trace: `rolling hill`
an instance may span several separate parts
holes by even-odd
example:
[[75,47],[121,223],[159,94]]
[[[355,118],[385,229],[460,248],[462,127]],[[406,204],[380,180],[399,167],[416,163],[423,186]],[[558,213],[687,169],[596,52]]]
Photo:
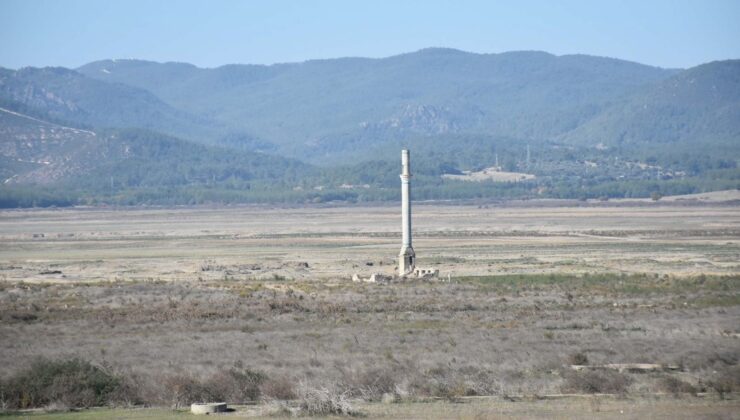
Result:
[[92,162],[103,162],[111,158],[100,145],[100,140],[95,132],[65,126],[45,121],[0,107],[0,157],[2,164],[0,168],[0,176],[4,185],[33,183],[50,184],[65,178],[83,174]]
[[92,63],[77,69],[81,73],[98,80],[121,83],[149,90],[171,106],[199,115],[206,115],[224,125],[277,145],[280,153],[335,165],[334,155],[343,155],[350,149],[358,159],[366,149],[383,142],[417,136],[468,133],[481,133],[526,140],[548,139],[572,130],[624,96],[675,74],[676,70],[667,70],[614,59],[576,55],[560,57],[540,52],[515,52],[499,54],[474,54],[455,50],[434,48],[382,59],[350,58],[268,66],[232,65],[211,69],[203,69],[181,63],[159,63],[129,60],[109,60]]
[[740,146],[740,60],[729,60],[709,63],[684,71],[629,96],[561,137],[564,142],[589,145],[600,144],[611,146],[641,146],[648,145],[653,148],[684,143],[702,144],[720,150],[732,149],[737,153]]
[[150,189],[166,199],[167,189],[227,186],[237,190],[263,189],[267,190],[288,182],[291,187],[312,175],[316,170],[303,162],[252,152],[237,152],[233,150],[196,144],[145,129],[82,129],[50,122],[0,107],[0,174],[4,187],[54,187],[91,195],[129,193],[133,190]]
[[149,91],[118,83],[108,83],[87,77],[73,70],[62,68],[50,67],[48,68],[25,68],[18,70],[0,69],[0,100],[5,103],[18,103],[52,119],[62,120],[89,127],[141,128],[155,130],[198,141],[212,137],[218,128],[204,116],[196,116],[169,106]]
[[[578,55],[557,56],[541,52],[477,54],[448,49],[433,48],[381,59],[347,58],[272,65],[229,65],[206,70],[186,63],[160,63],[137,60],[102,60],[73,70],[61,68],[0,69],[0,174],[5,184],[0,190],[3,205],[26,205],[42,191],[68,194],[62,199],[43,198],[45,203],[144,203],[357,201],[396,199],[398,149],[413,148],[416,195],[419,199],[451,199],[501,197],[644,197],[653,194],[685,194],[740,187],[740,60],[712,62],[686,70],[662,69],[616,59]],[[503,171],[527,174],[520,183],[462,182],[446,175],[495,167]]]

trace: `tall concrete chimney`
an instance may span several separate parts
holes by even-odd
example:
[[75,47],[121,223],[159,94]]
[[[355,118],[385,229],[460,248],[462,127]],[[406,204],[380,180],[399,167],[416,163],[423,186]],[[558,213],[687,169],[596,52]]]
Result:
[[415,254],[412,247],[411,226],[410,180],[411,176],[409,158],[409,151],[405,149],[402,152],[402,172],[400,176],[401,180],[402,194],[402,245],[399,256],[399,275],[404,276],[413,272],[415,265]]

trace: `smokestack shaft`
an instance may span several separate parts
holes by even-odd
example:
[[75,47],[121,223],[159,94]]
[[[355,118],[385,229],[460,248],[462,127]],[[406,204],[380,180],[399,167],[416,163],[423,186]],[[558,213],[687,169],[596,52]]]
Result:
[[411,215],[410,192],[410,181],[411,173],[410,175],[409,150],[402,150],[402,172],[401,176],[402,184],[402,227],[403,247],[411,247],[412,243],[411,232]]
[[402,172],[400,176],[402,185],[402,245],[399,257],[399,276],[405,276],[413,273],[415,266],[415,253],[412,247],[411,228],[411,214],[410,191],[410,181],[411,175],[410,171],[409,150],[402,150]]

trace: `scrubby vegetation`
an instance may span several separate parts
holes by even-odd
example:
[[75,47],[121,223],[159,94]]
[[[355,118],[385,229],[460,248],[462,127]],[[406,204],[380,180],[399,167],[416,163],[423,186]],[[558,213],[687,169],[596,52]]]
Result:
[[[351,282],[349,272],[392,271],[397,244],[397,212],[395,208],[231,209],[7,211],[0,232],[7,245],[0,251],[0,378],[4,408],[40,406],[48,409],[95,405],[177,407],[182,411],[195,400],[225,400],[229,403],[248,403],[249,410],[273,409],[283,414],[368,412],[367,406],[384,407],[396,414],[408,407],[473,406],[473,401],[487,401],[483,417],[496,416],[492,403],[511,401],[536,401],[539,406],[590,404],[583,401],[643,401],[732,405],[738,388],[737,320],[740,308],[740,278],[737,273],[736,212],[728,206],[605,208],[487,208],[476,206],[417,206],[419,264],[452,274],[435,281],[408,281],[384,285]],[[32,400],[26,386],[41,356],[47,385],[35,387]],[[64,397],[53,384],[70,384],[72,377],[82,398]],[[589,394],[560,401],[561,393]],[[649,363],[648,371],[623,367]],[[527,227],[521,221],[536,218],[536,224]]]
[[359,414],[352,406],[346,393],[334,389],[324,388],[314,388],[306,385],[302,385],[299,390],[300,400],[300,408],[302,413],[312,416],[342,415],[351,416]]
[[602,371],[569,372],[566,376],[566,380],[562,388],[563,392],[570,393],[585,393],[589,394],[598,393],[602,393],[625,394],[632,379],[621,373],[607,370]]
[[0,380],[0,403],[6,409],[17,409],[43,407],[63,408],[68,407],[92,407],[117,403],[124,400],[140,402],[139,398],[130,399],[133,389],[124,379],[105,368],[77,358],[65,360],[50,360],[41,358],[32,362],[28,368],[5,380]]
[[[493,395],[504,397],[558,393],[633,394],[664,392],[679,395],[708,392],[723,396],[740,390],[735,339],[714,332],[712,336],[662,332],[665,324],[681,323],[683,332],[701,331],[708,322],[734,328],[725,313],[738,307],[701,303],[708,295],[738,295],[738,278],[705,276],[687,279],[646,276],[565,276],[531,275],[456,279],[450,284],[408,284],[389,286],[328,285],[290,280],[234,281],[199,284],[151,283],[13,287],[2,291],[3,336],[12,338],[12,331],[27,331],[45,359],[30,359],[6,343],[2,355],[18,361],[17,369],[5,364],[0,394],[5,409],[143,404],[181,408],[198,401],[295,401],[303,413],[324,415],[357,413],[350,401],[408,401],[431,397],[453,400],[464,396]],[[603,364],[609,362],[649,362],[681,365],[681,372],[652,374],[597,369],[573,372],[569,365]],[[63,328],[69,337],[109,334],[104,352],[84,343],[65,343],[60,352],[43,339],[49,329]],[[139,351],[149,352],[166,345],[165,359],[136,356]],[[67,351],[95,356],[90,360],[57,358]],[[95,319],[98,326],[88,331],[87,319]],[[156,337],[180,333],[178,340]],[[601,342],[609,343],[608,349],[592,344]],[[712,342],[712,353],[701,350]],[[143,370],[134,369],[132,363],[143,364]]]

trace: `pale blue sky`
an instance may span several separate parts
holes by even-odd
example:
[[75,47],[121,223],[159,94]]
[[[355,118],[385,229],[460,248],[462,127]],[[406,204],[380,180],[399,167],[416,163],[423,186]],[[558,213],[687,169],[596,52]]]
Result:
[[208,68],[231,63],[254,63],[265,64],[350,56],[382,57],[433,46],[454,48],[481,53],[495,53],[514,50],[541,50],[557,54],[579,53],[620,58],[663,67],[688,67],[717,59],[740,58],[740,0],[667,0],[579,1],[575,0],[463,1],[350,1],[287,1],[61,0],[0,0],[0,66],[13,68],[54,65],[74,67],[96,60],[108,58],[136,58],[159,61],[182,61]]

